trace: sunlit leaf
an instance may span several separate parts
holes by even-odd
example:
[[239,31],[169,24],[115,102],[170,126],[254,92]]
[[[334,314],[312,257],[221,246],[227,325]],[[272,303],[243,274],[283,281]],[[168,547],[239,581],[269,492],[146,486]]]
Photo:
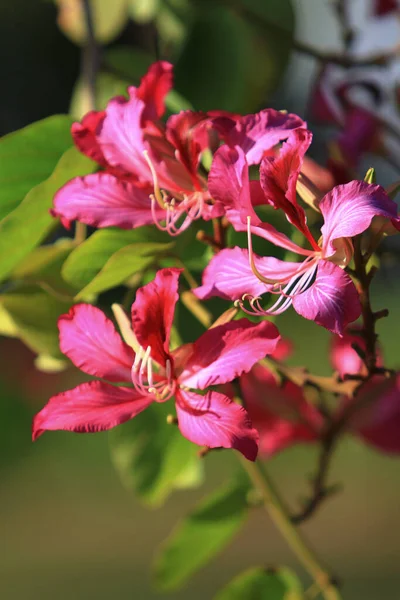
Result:
[[16,337],[20,338],[26,345],[36,353],[41,353],[57,357],[62,355],[59,349],[57,319],[62,314],[68,312],[72,302],[66,302],[58,299],[36,286],[22,287],[17,290],[0,295],[0,302],[1,310],[7,313],[15,328]]
[[131,18],[135,21],[139,23],[146,23],[154,19],[157,13],[160,4],[160,0],[129,0],[128,3],[129,14]]
[[119,473],[124,484],[135,492],[142,501],[151,506],[160,506],[174,489],[200,485],[203,475],[202,462],[197,455],[198,447],[184,438],[175,424],[168,424],[166,418],[169,410],[173,410],[171,404],[153,404],[142,413],[127,423],[110,431],[110,444],[112,460]]
[[285,567],[277,569],[264,569],[260,567],[256,567],[247,570],[239,575],[234,579],[222,590],[215,596],[215,600],[304,600],[303,588],[297,576],[289,569]]
[[41,246],[35,249],[14,269],[10,275],[10,279],[15,280],[21,280],[27,283],[34,283],[43,285],[44,288],[54,292],[54,294],[61,294],[74,296],[77,290],[65,282],[61,275],[61,269],[63,264],[71,252],[76,246],[75,242],[70,239],[63,239],[58,241],[54,244]]
[[24,128],[5,136],[0,139],[0,220],[14,209],[23,199],[30,189],[49,177],[63,153],[71,146],[71,140],[70,129],[72,121],[67,115],[56,115],[37,122]]
[[94,294],[97,294],[123,283],[130,277],[142,271],[157,260],[157,256],[161,256],[173,247],[174,243],[172,242],[168,244],[148,243],[135,243],[124,247],[111,256],[102,269],[90,283],[77,294],[77,299],[83,299]]
[[[94,30],[96,40],[103,43],[107,43],[119,35],[128,20],[128,9],[127,0],[89,0],[92,14]],[[84,44],[87,39],[86,23],[83,3],[82,0],[55,0],[59,10],[57,20],[58,25],[65,35],[74,42],[78,44]]]
[[182,521],[165,542],[155,563],[155,580],[158,587],[164,591],[178,589],[199,569],[214,558],[231,540],[245,522],[247,515],[247,495],[249,488],[247,482],[238,481],[225,486],[212,494],[207,498],[187,517]]
[[70,148],[62,156],[53,172],[47,180],[34,187],[25,197],[19,206],[0,222],[0,280],[5,278],[25,257],[30,251],[43,241],[50,231],[57,225],[57,221],[49,213],[52,203],[53,196],[58,189],[73,177],[86,174],[94,171],[96,167],[94,163],[80,153],[74,148]]
[[83,243],[78,246],[69,256],[65,262],[62,269],[62,274],[65,280],[76,288],[80,290],[89,284],[101,270],[110,258],[117,252],[126,246],[136,243],[169,243],[172,239],[166,234],[164,234],[153,227],[142,227],[134,230],[122,230],[115,228],[109,228],[96,231]]

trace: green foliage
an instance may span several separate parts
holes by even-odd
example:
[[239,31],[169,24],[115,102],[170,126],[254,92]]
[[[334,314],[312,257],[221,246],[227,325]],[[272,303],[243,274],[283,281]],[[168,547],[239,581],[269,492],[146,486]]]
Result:
[[247,482],[237,480],[213,493],[207,498],[186,518],[181,523],[165,542],[155,564],[155,580],[158,587],[162,590],[167,591],[179,588],[199,569],[214,558],[229,542],[245,522],[247,515],[247,495],[249,488]]
[[128,8],[130,17],[135,21],[139,23],[145,23],[149,22],[154,19],[157,15],[160,5],[160,0],[128,0]]
[[0,226],[0,280],[4,279],[35,247],[45,239],[57,222],[49,213],[54,195],[58,189],[73,177],[86,174],[94,171],[96,167],[94,163],[80,153],[74,148],[70,148],[62,156],[53,172],[48,179],[31,189],[17,208],[1,221]]
[[20,339],[35,352],[53,356],[62,356],[59,347],[57,321],[59,316],[69,310],[73,301],[64,301],[49,294],[38,286],[22,286],[17,289],[0,295],[0,332],[3,320],[7,320],[13,327],[13,334]]
[[157,261],[158,257],[162,255],[173,248],[174,242],[168,244],[152,243],[137,243],[126,246],[113,254],[93,280],[77,295],[77,299],[81,300],[121,284],[125,282],[128,278],[141,272]]
[[171,403],[165,404],[153,404],[132,420],[110,431],[109,435],[112,460],[124,484],[129,488],[134,490],[141,501],[153,507],[160,506],[174,489],[191,487],[201,484],[203,477],[202,463],[197,454],[199,448],[183,437],[176,425],[167,423],[168,411],[172,408]]
[[[81,244],[69,255],[62,268],[62,275],[67,282],[79,290],[85,288],[85,295],[88,291],[87,286],[93,287],[91,293],[102,291],[122,282],[137,271],[141,270],[153,262],[155,258],[164,252],[173,248],[174,243],[169,236],[152,227],[142,227],[134,230],[120,230],[116,228],[108,228],[94,232],[86,241]],[[124,261],[129,258],[129,265],[124,266]],[[113,273],[115,267],[117,271]]]
[[49,177],[61,156],[71,145],[70,127],[72,122],[69,116],[63,115],[56,115],[34,123],[22,129],[0,138],[0,220],[18,206],[30,189]]
[[292,571],[285,567],[277,569],[264,569],[260,567],[256,567],[247,570],[239,575],[234,579],[222,590],[215,596],[215,600],[302,600],[304,597],[301,584],[297,577]]

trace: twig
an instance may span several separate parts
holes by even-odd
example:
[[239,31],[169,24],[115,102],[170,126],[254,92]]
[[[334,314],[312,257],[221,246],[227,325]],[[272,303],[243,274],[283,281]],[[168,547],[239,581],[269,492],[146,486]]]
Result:
[[95,36],[93,16],[90,3],[90,0],[81,0],[85,19],[87,37],[85,45],[83,49],[82,58],[82,63],[81,72],[83,81],[88,97],[91,111],[96,109],[96,80],[98,64],[98,51]]

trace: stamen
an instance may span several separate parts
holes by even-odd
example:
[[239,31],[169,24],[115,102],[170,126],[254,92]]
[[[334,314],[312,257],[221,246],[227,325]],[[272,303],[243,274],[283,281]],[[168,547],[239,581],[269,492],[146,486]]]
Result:
[[276,281],[265,277],[259,272],[255,264],[252,244],[251,223],[251,218],[249,215],[247,218],[247,233],[248,241],[249,259],[249,263],[253,273],[260,281],[266,284],[272,284],[276,283]]
[[154,166],[146,149],[143,153],[145,159],[150,169],[152,176],[153,180],[154,192],[154,196],[157,202],[161,208],[165,208],[164,200],[159,186],[158,179]]
[[139,343],[131,327],[129,319],[121,305],[115,303],[111,307],[116,321],[120,330],[122,337],[126,344],[130,346],[137,354],[141,348]]

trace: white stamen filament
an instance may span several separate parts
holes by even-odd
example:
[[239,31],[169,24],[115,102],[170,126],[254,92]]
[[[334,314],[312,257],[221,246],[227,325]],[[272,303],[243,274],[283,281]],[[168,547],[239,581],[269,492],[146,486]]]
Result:
[[165,369],[165,377],[154,384],[153,363],[151,356],[151,348],[149,345],[145,351],[141,346],[137,353],[135,359],[132,369],[132,381],[136,390],[143,395],[152,395],[157,402],[165,401],[172,397],[176,389],[176,383],[173,379],[171,361],[167,358]]

